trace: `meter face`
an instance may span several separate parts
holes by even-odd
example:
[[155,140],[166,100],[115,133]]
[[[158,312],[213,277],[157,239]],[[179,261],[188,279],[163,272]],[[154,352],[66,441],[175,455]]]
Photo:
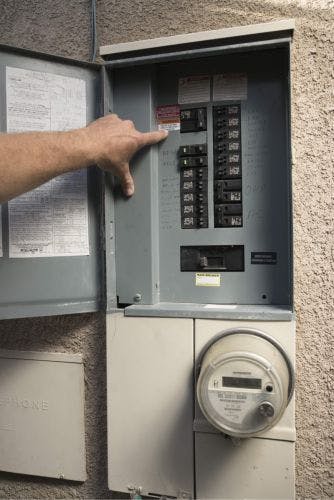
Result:
[[[219,420],[227,426],[235,426],[241,431],[247,428],[256,427],[259,432],[269,423],[258,414],[257,409],[263,400],[269,401],[276,406],[279,398],[279,387],[273,376],[266,373],[266,367],[247,359],[235,358],[223,363],[214,370],[208,381],[208,398],[213,410],[219,415]],[[270,393],[266,389],[266,387],[271,387]],[[238,375],[241,371],[245,376]]]
[[288,402],[289,372],[286,361],[280,349],[262,335],[237,333],[223,337],[210,346],[204,357],[197,387],[198,401],[205,416],[216,428],[228,434],[240,437],[249,437],[265,431],[274,425],[282,415]]

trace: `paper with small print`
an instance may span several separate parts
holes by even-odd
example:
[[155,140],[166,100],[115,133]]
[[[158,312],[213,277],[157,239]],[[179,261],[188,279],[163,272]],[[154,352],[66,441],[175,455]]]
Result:
[[[57,177],[38,188],[14,199],[8,203],[9,229],[9,257],[15,258],[89,255],[87,180],[86,169]],[[7,132],[46,131],[58,131],[78,128],[86,125],[86,82],[80,79],[11,67],[6,67]]]
[[184,104],[202,102],[206,102],[210,101],[210,75],[196,75],[194,76],[190,76],[179,78],[178,93],[178,104]]
[[247,75],[244,73],[228,73],[224,74],[218,74],[214,75],[213,80],[213,101],[246,100],[247,98]]

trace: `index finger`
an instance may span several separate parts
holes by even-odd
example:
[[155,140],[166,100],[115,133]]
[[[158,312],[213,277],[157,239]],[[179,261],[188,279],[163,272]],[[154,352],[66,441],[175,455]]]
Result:
[[159,131],[154,131],[145,133],[141,133],[140,137],[139,138],[140,146],[143,147],[143,146],[156,144],[164,139],[168,136],[168,131],[164,130],[157,130]]

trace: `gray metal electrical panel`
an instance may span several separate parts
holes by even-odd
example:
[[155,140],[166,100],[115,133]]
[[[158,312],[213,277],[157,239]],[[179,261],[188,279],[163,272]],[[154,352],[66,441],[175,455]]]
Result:
[[132,118],[139,129],[147,130],[158,126],[169,130],[169,137],[157,147],[140,153],[134,162],[133,170],[137,193],[130,201],[116,195],[115,206],[116,275],[116,293],[121,304],[135,304],[126,314],[148,313],[146,306],[169,303],[216,304],[281,305],[291,310],[292,296],[291,224],[291,177],[289,102],[289,50],[291,25],[277,23],[276,32],[268,31],[264,39],[259,35],[240,33],[230,39],[216,33],[217,39],[195,42],[192,34],[166,40],[164,49],[155,39],[151,44],[122,44],[103,48],[102,53],[108,61],[106,68],[113,80],[112,109],[123,118]]
[[[97,66],[2,47],[0,52],[1,112],[1,131],[21,130],[18,109],[30,117],[29,110],[43,114],[43,94],[39,104],[35,87],[27,86],[23,108],[21,83],[32,75],[51,85],[49,94],[50,108],[58,112],[58,89],[52,84],[62,78],[69,82],[68,103],[72,102],[79,88],[84,87],[85,98],[79,102],[87,122],[102,114],[116,112],[123,118],[131,118],[140,131],[168,128],[169,137],[159,145],[139,151],[132,163],[137,194],[126,200],[108,176],[103,188],[100,173],[93,169],[88,170],[86,209],[83,204],[68,212],[86,217],[85,227],[77,226],[73,245],[79,245],[79,252],[67,247],[71,221],[58,225],[53,235],[50,229],[56,216],[63,216],[57,197],[48,214],[48,206],[43,196],[29,204],[12,202],[1,207],[2,239],[0,246],[0,296],[0,318],[94,311],[106,305],[107,310],[114,310],[117,305],[130,305],[125,314],[185,314],[186,304],[192,304],[193,310],[204,304],[254,306],[256,313],[265,305],[268,313],[279,308],[283,315],[292,308],[291,190],[289,61],[292,21],[280,21],[261,25],[119,45],[102,48],[101,53],[105,59],[102,70]],[[46,252],[43,238],[58,242],[58,248]],[[31,128],[43,129],[43,123],[32,121]],[[72,122],[64,120],[59,126],[70,126]],[[22,82],[17,77],[17,71],[23,71]]]

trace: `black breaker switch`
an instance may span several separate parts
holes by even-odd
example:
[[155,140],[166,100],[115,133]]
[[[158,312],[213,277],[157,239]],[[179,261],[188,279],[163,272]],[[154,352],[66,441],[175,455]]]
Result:
[[191,109],[185,109],[181,110],[180,117],[181,128],[180,131],[181,133],[190,132],[196,132],[203,131],[207,130],[207,112],[206,108],[193,108]]
[[207,156],[196,156],[194,157],[187,157],[183,158],[183,156],[180,160],[180,165],[182,168],[187,167],[196,167],[207,166]]
[[207,153],[207,145],[205,144],[197,144],[193,145],[189,145],[181,146],[179,149],[179,153],[180,157],[194,156],[197,155],[206,155]]

